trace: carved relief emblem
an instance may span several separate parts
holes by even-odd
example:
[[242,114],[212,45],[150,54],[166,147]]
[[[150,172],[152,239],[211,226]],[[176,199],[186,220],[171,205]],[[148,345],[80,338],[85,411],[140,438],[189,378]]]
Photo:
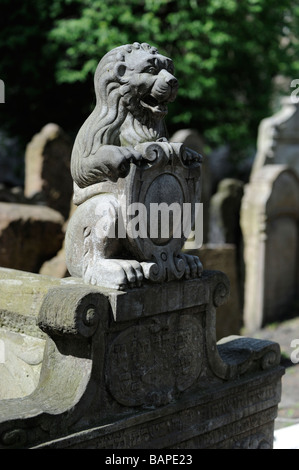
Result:
[[114,398],[120,403],[127,406],[157,406],[166,404],[174,400],[178,394],[191,386],[197,379],[201,371],[203,350],[202,339],[202,329],[200,324],[194,317],[187,315],[172,314],[171,316],[162,315],[157,319],[151,319],[138,326],[132,326],[120,333],[111,344],[107,359],[107,371],[106,375],[109,389]]

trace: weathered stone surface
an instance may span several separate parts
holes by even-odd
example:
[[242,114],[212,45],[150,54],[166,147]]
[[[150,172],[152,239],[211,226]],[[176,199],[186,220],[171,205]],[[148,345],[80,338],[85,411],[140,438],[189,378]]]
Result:
[[216,328],[216,336],[217,340],[230,335],[239,335],[242,324],[242,311],[239,292],[240,292],[239,280],[238,273],[237,254],[236,246],[232,244],[211,244],[210,243],[202,246],[198,251],[198,255],[204,265],[205,269],[210,270],[216,269],[226,274],[230,283],[230,294],[226,302],[217,308]]
[[2,351],[0,363],[0,400],[27,396],[34,391],[38,384],[39,380],[43,357],[45,344],[45,339],[34,337],[4,328],[0,328],[0,343]]
[[[30,311],[39,312],[37,322],[47,339],[39,384],[29,396],[0,401],[0,448],[101,448],[105,449],[220,448],[271,448],[273,443],[273,425],[280,396],[280,382],[283,368],[279,366],[280,356],[278,343],[247,338],[228,339],[217,346],[215,339],[215,310],[226,300],[229,290],[228,277],[217,271],[204,271],[201,279],[196,279],[158,284],[150,284],[125,292],[84,285],[83,281],[72,278],[57,280],[40,276],[38,308],[31,306]],[[4,280],[23,279],[22,289],[26,291],[25,273],[3,271]]]
[[72,195],[73,191],[72,180],[70,173],[70,162],[72,146],[71,140],[57,124],[51,123],[43,127],[41,131],[32,138],[31,142],[27,145],[25,157],[25,196],[39,203],[42,203],[60,212],[66,219],[69,214]]
[[210,202],[209,237],[209,243],[218,244],[228,243],[238,245],[240,244],[241,231],[239,222],[241,202],[243,196],[243,192],[244,183],[239,180],[231,178],[226,178],[221,181],[218,186],[217,191],[212,197]]
[[77,284],[82,285],[82,281],[71,279],[70,281],[12,269],[0,268],[0,395],[0,400],[27,396],[35,390],[39,380],[46,340],[46,336],[37,325],[38,314],[47,292],[53,287],[63,285],[68,282],[72,285]]
[[0,268],[0,328],[38,338],[45,339],[45,335],[37,325],[37,320],[38,314],[47,293],[52,288],[63,285],[84,285],[81,279],[60,279],[43,275],[12,269]]
[[281,102],[282,108],[279,112],[272,116],[261,121],[258,134],[257,152],[252,170],[251,177],[254,177],[255,173],[265,165],[272,164],[284,164],[294,169],[299,175],[299,161],[298,157],[299,147],[299,104],[293,102],[291,97],[284,97]]
[[[154,325],[152,319],[145,320],[141,326],[135,325],[128,328],[117,336],[108,349],[108,362],[107,379],[110,392],[117,401],[126,406],[135,406],[142,405],[155,406],[168,403],[173,400],[175,396],[192,386],[196,381],[200,373],[202,365],[200,359],[203,355],[203,346],[200,341],[202,334],[202,327],[192,315],[174,314],[168,315],[161,315]],[[160,382],[159,386],[160,390],[157,390],[157,381]]]
[[0,266],[34,272],[38,272],[44,261],[54,256],[61,247],[63,240],[63,224],[64,220],[61,214],[47,207],[22,204],[6,203],[0,203]]
[[298,297],[298,241],[299,195],[299,182],[297,174],[288,167],[281,165],[266,165],[255,173],[250,184],[246,186],[241,211],[241,224],[244,241],[244,257],[246,269],[245,288],[244,322],[248,332],[252,332],[260,328],[266,323],[276,321],[289,315],[293,310],[294,303]]

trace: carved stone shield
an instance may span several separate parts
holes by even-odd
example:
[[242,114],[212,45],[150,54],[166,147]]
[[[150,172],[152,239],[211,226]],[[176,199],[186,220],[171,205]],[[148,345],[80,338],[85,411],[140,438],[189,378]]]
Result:
[[186,150],[183,144],[170,143],[166,142],[147,143],[147,148],[142,150],[148,162],[139,166],[132,165],[129,175],[124,179],[118,181],[118,196],[130,251],[142,265],[145,277],[155,282],[167,281],[181,278],[185,271],[185,263],[180,256],[180,252],[195,223],[195,204],[200,202],[201,190],[200,174],[201,168],[200,162],[188,159]]

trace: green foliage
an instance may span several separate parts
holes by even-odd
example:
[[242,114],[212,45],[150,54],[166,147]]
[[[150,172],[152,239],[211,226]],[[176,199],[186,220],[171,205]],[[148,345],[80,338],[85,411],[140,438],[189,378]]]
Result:
[[269,114],[272,91],[272,80],[279,72],[295,79],[294,73],[299,72],[298,41],[296,34],[299,24],[299,7],[289,0],[117,0],[52,0],[52,2],[27,0],[0,0],[3,25],[0,30],[0,55],[5,58],[0,63],[0,77],[6,81],[11,98],[7,95],[7,103],[16,101],[8,120],[9,127],[16,129],[26,115],[26,128],[33,133],[45,122],[52,120],[75,132],[90,111],[94,102],[93,75],[97,64],[103,55],[113,47],[132,42],[148,42],[173,59],[180,84],[178,98],[170,107],[167,123],[171,131],[184,127],[193,127],[203,134],[212,147],[229,141],[238,154],[247,146],[255,142],[257,129],[260,120]]

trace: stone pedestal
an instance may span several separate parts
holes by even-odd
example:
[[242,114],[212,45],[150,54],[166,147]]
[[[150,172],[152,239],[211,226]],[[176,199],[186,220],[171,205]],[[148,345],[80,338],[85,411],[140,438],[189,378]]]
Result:
[[[218,271],[204,271],[202,278],[144,286],[125,292],[84,285],[82,281],[72,278],[55,282],[43,276],[36,277],[36,288],[39,293],[37,308],[30,308],[30,317],[36,317],[38,327],[43,333],[46,343],[39,384],[29,396],[0,401],[0,448],[142,449],[243,448],[272,448],[274,422],[280,397],[280,387],[283,368],[279,365],[280,355],[279,345],[273,342],[239,337],[228,339],[216,344],[215,334],[216,308],[225,301],[229,293],[228,277]],[[26,290],[26,275],[22,273],[24,283],[19,285],[19,291]],[[12,307],[5,313],[16,321]],[[42,283],[42,289],[38,289],[38,282]]]

